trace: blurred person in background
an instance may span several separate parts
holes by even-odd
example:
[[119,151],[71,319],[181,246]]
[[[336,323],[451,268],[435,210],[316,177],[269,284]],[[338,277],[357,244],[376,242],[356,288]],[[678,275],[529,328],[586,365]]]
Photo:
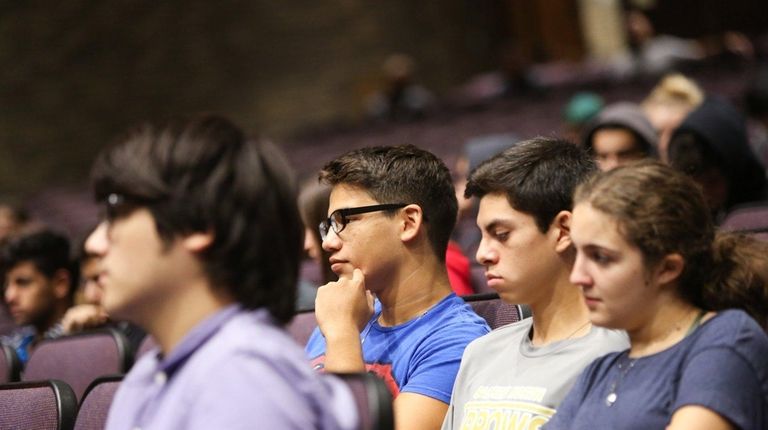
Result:
[[309,259],[302,264],[301,277],[298,288],[297,309],[301,310],[314,308],[315,297],[318,287],[339,278],[333,273],[328,259],[330,254],[321,248],[322,241],[318,228],[321,222],[327,219],[327,215],[331,186],[313,181],[303,187],[299,193],[298,204],[304,227],[304,252]]
[[2,342],[14,348],[22,362],[25,364],[33,347],[42,340],[57,338],[64,334],[61,321],[66,311],[72,306],[78,277],[78,273],[71,261],[69,240],[64,236],[49,229],[45,229],[11,237],[0,249],[0,268],[4,281],[4,300],[14,321],[19,328],[13,333],[2,338]]
[[703,102],[704,94],[701,88],[692,80],[681,74],[671,74],[662,78],[643,101],[641,105],[646,115],[658,133],[658,149],[659,159],[663,162],[668,162],[667,152],[670,138],[673,132],[682,122],[690,112]]
[[737,205],[765,200],[768,189],[765,170],[754,154],[748,142],[744,116],[730,104],[722,100],[710,97],[705,100],[697,109],[690,113],[672,135],[669,146],[669,165],[693,177],[702,188],[713,217],[719,223],[729,211]]
[[607,106],[592,120],[587,128],[583,141],[583,145],[594,157],[600,170],[607,171],[624,164],[646,158],[657,158],[657,135],[656,131],[640,107],[633,103],[621,102]]

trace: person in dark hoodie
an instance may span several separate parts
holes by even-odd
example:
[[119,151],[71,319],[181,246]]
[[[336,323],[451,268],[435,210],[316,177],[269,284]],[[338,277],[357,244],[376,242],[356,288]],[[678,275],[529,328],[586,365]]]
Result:
[[588,127],[584,136],[583,143],[584,147],[592,153],[601,171],[607,171],[630,162],[649,157],[656,158],[658,136],[656,131],[638,104],[626,102],[619,102],[608,106],[601,111]]
[[702,187],[708,204],[715,220],[719,221],[736,205],[767,199],[766,173],[750,147],[747,138],[745,121],[742,115],[730,104],[718,98],[707,98],[697,109],[693,111],[673,133],[669,145],[669,162],[671,166],[692,176]]

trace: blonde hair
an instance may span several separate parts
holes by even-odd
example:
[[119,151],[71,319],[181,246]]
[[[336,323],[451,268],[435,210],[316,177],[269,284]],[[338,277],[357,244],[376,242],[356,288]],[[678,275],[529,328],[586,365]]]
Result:
[[704,93],[700,87],[692,80],[679,73],[673,73],[665,76],[651,91],[642,103],[643,109],[653,105],[674,105],[691,110],[701,104],[704,99]]

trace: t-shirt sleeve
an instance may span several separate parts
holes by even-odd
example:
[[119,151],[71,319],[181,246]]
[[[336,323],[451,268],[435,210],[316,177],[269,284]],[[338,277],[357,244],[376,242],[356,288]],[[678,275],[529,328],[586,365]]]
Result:
[[467,325],[447,327],[436,332],[419,346],[419,350],[415,358],[415,365],[409,370],[407,380],[400,388],[400,392],[410,392],[424,395],[434,398],[447,404],[450,402],[451,394],[465,348],[471,341],[485,334],[489,331],[487,327],[480,324],[465,324]]
[[698,352],[685,367],[680,381],[677,396],[673,407],[673,411],[687,405],[699,405],[716,412],[740,428],[754,428],[756,417],[762,414],[765,400],[755,370],[743,356],[733,349],[726,347],[715,347]]

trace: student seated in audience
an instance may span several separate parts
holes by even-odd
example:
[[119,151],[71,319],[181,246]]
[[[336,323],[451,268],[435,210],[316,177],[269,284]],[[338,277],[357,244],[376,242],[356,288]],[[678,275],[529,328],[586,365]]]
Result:
[[644,112],[658,133],[658,153],[660,161],[668,162],[667,152],[670,138],[675,129],[679,126],[688,114],[702,103],[704,99],[704,93],[696,82],[679,73],[673,73],[663,77],[642,102],[641,105]]
[[318,225],[327,218],[328,205],[330,193],[330,186],[313,181],[302,188],[299,194],[298,201],[299,209],[305,229],[304,238],[304,251],[309,260],[302,263],[301,278],[299,282],[296,310],[313,309],[317,290],[320,285],[336,280],[337,276],[333,273],[328,259],[330,255],[321,246],[322,241],[319,230]]
[[608,106],[601,111],[588,127],[584,137],[583,144],[594,156],[600,170],[610,170],[618,166],[649,157],[657,157],[657,133],[640,107],[634,103],[620,102]]
[[108,326],[115,328],[124,334],[133,351],[137,351],[141,342],[144,338],[145,332],[138,327],[126,321],[112,321],[102,306],[103,287],[100,283],[99,276],[100,271],[98,257],[85,251],[85,241],[82,241],[79,251],[80,285],[76,294],[76,304],[68,309],[61,321],[64,334],[72,334],[85,330]]
[[99,280],[103,288],[102,304],[110,317],[133,322],[147,330],[159,347],[142,356],[126,376],[116,394],[108,416],[107,429],[264,429],[355,428],[351,394],[342,382],[330,376],[323,378],[311,369],[302,352],[281,326],[293,317],[303,231],[289,166],[275,147],[260,140],[247,138],[242,131],[225,119],[207,115],[163,126],[142,125],[99,154],[91,173],[96,199],[104,204],[106,217],[86,241],[86,250],[99,258]]
[[489,331],[487,324],[460,298],[451,292],[445,264],[446,247],[456,219],[457,201],[448,169],[435,155],[410,145],[387,147],[368,147],[347,153],[326,164],[320,174],[321,181],[332,186],[328,219],[321,225],[322,247],[330,253],[331,268],[340,278],[319,288],[315,308],[318,325],[307,344],[306,351],[316,368],[334,372],[370,371],[382,377],[394,395],[395,426],[398,430],[439,428],[446,411],[464,347],[471,341]]
[[704,195],[717,223],[736,205],[767,199],[768,186],[765,170],[753,152],[748,142],[744,117],[732,106],[726,102],[715,98],[708,98],[686,118],[673,134],[669,146],[669,165],[692,176],[702,187]]
[[4,299],[11,315],[19,328],[16,332],[2,338],[1,342],[14,348],[21,361],[25,364],[33,347],[42,340],[56,338],[63,334],[61,320],[68,308],[72,305],[77,277],[77,273],[70,258],[70,244],[66,237],[49,229],[24,233],[9,239],[0,250],[0,266],[4,279]]
[[488,283],[505,302],[530,305],[533,317],[495,330],[471,343],[464,354],[443,429],[537,428],[548,421],[583,368],[596,358],[606,353],[626,348],[628,344],[625,333],[592,327],[579,291],[568,279],[575,255],[570,239],[572,195],[576,185],[586,180],[595,171],[595,165],[586,151],[570,142],[553,139],[539,138],[521,143],[481,164],[469,177],[465,196],[481,198],[476,222],[483,234],[476,259],[485,266]]
[[570,280],[581,287],[593,325],[627,330],[631,345],[627,351],[608,354],[587,367],[546,429],[768,429],[768,336],[750,315],[732,307],[745,306],[759,321],[765,321],[768,298],[767,279],[756,280],[757,273],[749,268],[756,263],[739,251],[740,243],[752,247],[756,240],[745,236],[725,238],[716,232],[702,193],[690,178],[664,165],[650,162],[621,168],[600,175],[580,187],[576,193],[571,236],[578,252]]

